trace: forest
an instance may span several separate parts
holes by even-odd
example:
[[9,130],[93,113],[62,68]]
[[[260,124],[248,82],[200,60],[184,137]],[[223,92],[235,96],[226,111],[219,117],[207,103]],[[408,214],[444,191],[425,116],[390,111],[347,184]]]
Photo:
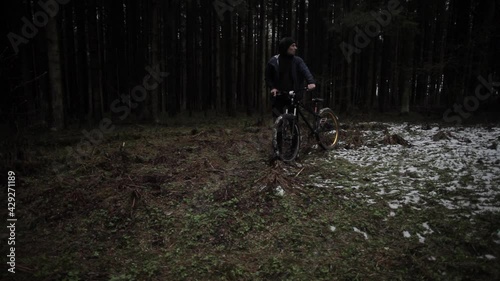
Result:
[[[500,0],[55,0],[7,0],[0,12],[0,93],[0,168],[2,186],[0,216],[5,219],[0,234],[1,280],[110,280],[114,281],[157,280],[500,280]],[[312,112],[299,119],[291,113],[272,119],[273,96],[265,75],[275,63],[280,82],[294,79],[308,68],[316,87],[297,100]],[[282,145],[291,142],[295,155],[285,160]],[[286,42],[288,47],[286,57],[279,43]],[[295,57],[288,52],[297,46]]]
[[[447,113],[445,118],[453,121],[459,111],[445,112],[455,104],[463,105],[464,98],[474,93],[477,85],[498,81],[498,66],[500,62],[500,33],[497,2],[493,0],[385,1],[305,1],[226,0],[208,1],[113,0],[71,1],[67,0],[35,1],[6,1],[1,25],[4,45],[0,54],[1,88],[7,99],[2,105],[2,115],[23,125],[38,125],[59,129],[75,124],[80,126],[98,123],[105,116],[122,120],[129,115],[136,120],[158,123],[185,111],[190,117],[194,112],[232,116],[238,112],[264,115],[270,110],[269,91],[264,82],[264,69],[269,59],[277,53],[277,44],[282,37],[291,36],[297,41],[299,55],[306,61],[318,84],[317,94],[339,113],[348,113],[372,111],[421,112]],[[491,111],[498,106],[498,95],[488,95],[483,88],[480,105],[471,101],[469,106]],[[136,88],[152,71],[163,76],[145,93]]]

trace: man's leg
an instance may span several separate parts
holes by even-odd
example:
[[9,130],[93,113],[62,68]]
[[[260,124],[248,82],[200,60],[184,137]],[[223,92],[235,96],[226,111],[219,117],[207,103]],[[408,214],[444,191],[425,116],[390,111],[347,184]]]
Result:
[[[278,117],[282,114],[284,110],[284,106],[283,99],[279,96],[277,97],[273,97],[272,103],[272,107],[273,125],[274,127],[277,117]],[[282,150],[282,135],[281,128],[277,128],[277,148],[279,153],[281,154]]]
[[284,105],[282,99],[279,98],[281,97],[272,97],[272,111],[273,121],[276,121],[276,118],[283,113],[283,109]]

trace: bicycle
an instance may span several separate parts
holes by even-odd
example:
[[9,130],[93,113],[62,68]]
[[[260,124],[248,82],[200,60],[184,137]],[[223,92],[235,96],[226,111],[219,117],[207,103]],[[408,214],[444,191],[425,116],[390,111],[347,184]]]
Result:
[[[320,147],[325,150],[332,149],[338,143],[339,137],[339,127],[338,118],[330,108],[319,108],[318,104],[322,103],[324,100],[320,98],[313,98],[314,109],[307,108],[300,102],[300,98],[297,98],[297,93],[293,91],[287,92],[280,91],[277,95],[284,94],[290,98],[290,104],[291,108],[286,108],[284,113],[276,119],[273,130],[273,148],[276,156],[283,161],[288,162],[295,160],[299,153],[300,142],[301,136],[298,124],[301,116],[305,123],[310,130],[310,136],[314,136]],[[314,123],[311,125],[307,120],[301,110],[303,109],[311,114],[314,118]],[[303,89],[307,92],[307,88]],[[292,113],[288,113],[290,109]]]

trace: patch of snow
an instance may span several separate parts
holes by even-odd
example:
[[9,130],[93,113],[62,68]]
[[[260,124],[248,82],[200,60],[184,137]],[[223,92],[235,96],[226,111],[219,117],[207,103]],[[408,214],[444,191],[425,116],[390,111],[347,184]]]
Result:
[[406,205],[410,203],[416,204],[419,203],[420,199],[420,196],[418,191],[414,190],[412,191],[410,191],[406,196],[405,194],[404,199],[403,201]]
[[440,199],[440,203],[445,207],[448,209],[455,209],[459,208],[451,201],[446,199]]
[[424,237],[418,233],[417,232],[418,239],[419,237],[419,242],[422,243],[426,242],[425,241],[425,237]]
[[411,237],[411,234],[407,231],[403,231],[403,235],[406,239],[407,238]]
[[388,203],[389,207],[392,209],[398,209],[400,207],[399,203],[395,202],[397,203]]
[[314,187],[325,188],[327,187],[327,185],[322,183],[314,183],[313,185]]
[[362,234],[363,234],[364,237],[367,241],[368,237],[367,233],[362,231],[355,227],[353,227],[354,232],[356,232]]
[[[497,198],[500,194],[500,165],[494,163],[500,159],[500,149],[489,149],[492,143],[500,141],[500,127],[496,126],[488,130],[483,127],[440,128],[435,123],[430,130],[422,130],[420,125],[385,123],[391,134],[397,134],[413,145],[408,148],[398,145],[384,145],[377,143],[383,136],[383,132],[376,130],[360,130],[364,138],[375,145],[358,149],[337,149],[329,153],[325,160],[312,159],[307,162],[320,164],[325,162],[334,165],[339,160],[344,160],[360,167],[360,171],[352,170],[346,182],[340,182],[341,186],[336,186],[338,179],[330,181],[316,177],[310,178],[319,186],[327,188],[345,188],[349,186],[365,194],[375,194],[379,198],[387,202],[389,211],[406,206],[425,209],[433,202],[452,210],[456,210],[459,216],[472,216],[487,212],[500,213],[500,203]],[[433,141],[433,136],[439,131],[452,133],[449,140]],[[423,235],[434,233],[426,223]],[[371,199],[365,200],[367,205],[375,201]],[[354,198],[367,198],[356,194]],[[462,197],[456,195],[463,194],[467,194]]]
[[283,188],[282,187],[278,185],[276,188],[276,191],[277,195],[282,196],[284,196],[285,192]]
[[427,234],[431,234],[435,232],[430,228],[430,227],[427,222],[425,222],[421,225],[426,229],[423,233],[424,235]]

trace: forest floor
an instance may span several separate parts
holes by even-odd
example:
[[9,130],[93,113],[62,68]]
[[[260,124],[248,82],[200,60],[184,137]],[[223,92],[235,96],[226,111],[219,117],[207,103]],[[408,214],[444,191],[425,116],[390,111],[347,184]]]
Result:
[[[326,152],[319,150],[310,140],[304,139],[300,158],[293,164],[271,161],[270,124],[255,124],[255,119],[235,119],[221,118],[172,123],[167,126],[136,125],[118,126],[84,158],[66,161],[66,147],[75,147],[84,135],[77,130],[26,137],[25,162],[17,168],[16,212],[18,220],[16,231],[16,274],[12,275],[4,269],[0,275],[11,280],[356,280],[500,280],[500,147],[500,128],[498,124],[454,127],[435,123],[405,122],[342,122],[341,141],[335,150]],[[63,164],[54,175],[53,163]],[[2,242],[8,236],[2,231]]]

